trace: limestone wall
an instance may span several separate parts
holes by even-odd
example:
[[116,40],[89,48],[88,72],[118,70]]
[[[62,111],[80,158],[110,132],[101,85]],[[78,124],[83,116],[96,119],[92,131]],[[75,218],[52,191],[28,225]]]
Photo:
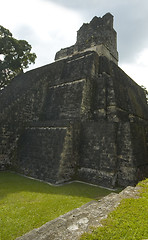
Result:
[[110,60],[111,60],[117,64],[118,64],[117,40],[117,36],[116,32],[113,28],[113,17],[109,12],[102,17],[94,17],[91,21],[90,23],[84,23],[81,28],[77,31],[77,40],[74,46],[62,49],[56,53],[55,60],[63,59],[74,55],[78,53],[81,53],[87,51],[95,51],[100,56],[105,56]]
[[56,183],[73,179],[78,179],[97,184],[112,187],[117,185],[124,186],[135,183],[147,175],[148,161],[147,143],[148,117],[148,110],[144,91],[115,64],[104,57],[99,57],[97,53],[93,52],[85,52],[31,71],[19,76],[13,80],[11,84],[1,92],[0,97],[0,169],[12,169],[37,178]]
[[66,127],[47,127],[43,126],[45,127],[31,127],[27,128],[21,136],[18,142],[18,153],[19,165],[20,171],[26,175],[29,175],[35,178],[41,179],[49,182],[54,183],[57,181],[58,177],[59,165],[62,151],[63,151],[64,140],[66,135]]
[[82,126],[81,131],[81,135],[80,156],[78,174],[80,179],[97,184],[107,186],[113,186],[115,183],[117,177],[116,174],[117,157],[116,130],[116,126],[112,123],[110,123],[105,120],[105,121],[101,122],[97,122],[91,123],[92,122],[84,123]]

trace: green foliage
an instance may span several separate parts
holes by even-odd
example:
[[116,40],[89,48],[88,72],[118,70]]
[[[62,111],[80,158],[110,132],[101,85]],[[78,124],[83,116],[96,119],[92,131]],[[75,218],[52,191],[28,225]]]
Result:
[[23,72],[23,69],[28,68],[29,64],[34,63],[35,63],[36,55],[35,53],[31,53],[31,46],[27,41],[23,40],[18,40],[14,38],[13,37],[11,32],[7,29],[0,25],[0,90],[4,87],[9,83],[11,79],[20,73]]
[[128,240],[137,240],[148,239],[148,179],[146,179],[146,180],[139,183],[138,185],[143,187],[140,191],[140,198],[134,199],[124,199],[116,210],[111,213],[106,220],[102,221],[103,226],[93,230],[92,234],[84,234],[81,239],[81,240],[85,239],[86,240],[119,240],[123,239]]
[[94,186],[90,186],[86,184],[78,183],[67,184],[59,187],[54,187],[48,184],[38,181],[29,179],[15,174],[4,172],[0,172],[0,240],[12,240],[35,228],[39,227],[46,222],[51,220],[61,215],[90,201],[95,198],[99,198],[104,196],[110,193],[110,191]]

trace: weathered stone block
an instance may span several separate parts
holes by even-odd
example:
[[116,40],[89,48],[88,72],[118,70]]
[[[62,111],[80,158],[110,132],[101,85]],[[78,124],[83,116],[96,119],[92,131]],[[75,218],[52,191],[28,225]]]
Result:
[[66,128],[64,127],[29,127],[31,128],[27,128],[21,136],[18,143],[18,160],[19,158],[18,165],[19,171],[20,171],[24,174],[32,176],[32,177],[55,183],[57,180],[61,156],[63,148],[65,136],[66,136]]
[[[136,184],[140,180],[148,176],[148,151],[147,147],[148,141],[148,107],[143,89],[139,86],[120,69],[104,51],[103,57],[97,52],[98,44],[103,45],[117,61],[116,34],[112,27],[113,21],[112,15],[108,14],[101,18],[94,18],[90,23],[82,26],[78,33],[77,43],[73,46],[64,51],[66,58],[45,66],[28,72],[13,79],[9,86],[0,92],[0,170],[12,169],[37,178],[56,183],[73,179],[77,179],[105,186],[112,187],[118,185],[123,186]],[[91,33],[94,33],[95,38],[91,38]]]

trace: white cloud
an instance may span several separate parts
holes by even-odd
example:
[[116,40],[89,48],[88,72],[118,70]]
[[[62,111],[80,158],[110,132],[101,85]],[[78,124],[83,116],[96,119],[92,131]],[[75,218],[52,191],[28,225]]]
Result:
[[148,48],[144,48],[146,49],[143,49],[141,53],[139,54],[137,59],[137,63],[143,66],[143,67],[147,67],[148,69]]
[[144,49],[138,54],[137,55],[136,61],[132,63],[125,64],[125,63],[120,65],[123,70],[135,81],[140,85],[142,85],[146,87],[148,90],[148,60],[147,62],[148,56],[148,48],[146,49]]
[[119,64],[124,71],[136,81],[140,85],[145,85],[148,89],[148,83],[147,79],[148,73],[148,49],[146,49],[148,38],[147,24],[148,16],[148,0],[143,0],[142,3],[138,0],[127,0],[123,1],[115,0],[89,0],[81,1],[77,0],[73,1],[63,0],[13,0],[14,1],[5,0],[1,2],[0,24],[9,29],[16,38],[27,40],[32,46],[32,51],[36,53],[38,57],[35,64],[29,69],[47,64],[53,61],[56,52],[62,48],[70,46],[76,42],[76,33],[83,23],[84,22],[89,22],[94,15],[101,16],[109,11],[115,16],[115,29],[117,32],[118,42],[119,60],[120,58]]
[[76,32],[80,26],[82,21],[81,16],[76,12],[50,2],[44,2],[41,0],[27,0],[23,1],[17,0],[9,1],[11,0],[5,0],[2,4],[2,9],[8,9],[8,11],[2,11],[0,18],[1,25],[7,28],[12,32],[14,37],[27,40],[32,46],[32,50],[36,53],[38,57],[35,65],[31,68],[35,67],[50,63],[54,60],[55,53],[63,47],[69,46],[75,43],[76,37]]

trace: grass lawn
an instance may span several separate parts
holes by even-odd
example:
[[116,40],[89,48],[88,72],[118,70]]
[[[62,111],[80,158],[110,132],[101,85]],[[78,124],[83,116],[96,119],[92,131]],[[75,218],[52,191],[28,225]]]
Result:
[[74,183],[63,185],[65,186],[54,187],[48,184],[39,181],[26,178],[17,174],[6,172],[0,172],[0,240],[12,240],[35,228],[39,227],[46,222],[51,220],[61,215],[90,201],[96,198],[100,198],[110,193],[110,191],[105,189],[80,183]]
[[146,180],[139,183],[138,185],[143,187],[140,191],[140,198],[136,199],[124,199],[116,210],[111,213],[106,220],[102,221],[103,227],[100,227],[94,230],[92,234],[84,234],[81,240],[122,240],[139,240],[148,239],[148,179],[146,179]]

